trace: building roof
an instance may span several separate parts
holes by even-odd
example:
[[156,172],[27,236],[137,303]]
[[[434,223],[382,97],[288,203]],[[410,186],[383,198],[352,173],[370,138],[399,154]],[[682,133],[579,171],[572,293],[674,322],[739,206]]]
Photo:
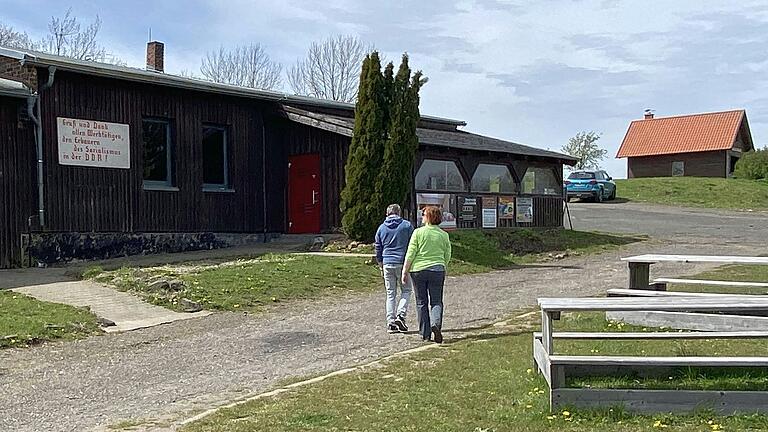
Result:
[[[575,163],[577,159],[567,155],[512,142],[455,129],[451,130],[419,127],[416,132],[421,145],[428,145],[478,151],[482,151],[517,154],[527,156],[556,159],[570,165]],[[314,112],[283,105],[283,109],[287,117],[292,121],[347,136],[351,137],[354,126],[354,119],[350,118]]]
[[[269,90],[264,90],[219,83],[130,67],[90,61],[85,61],[28,50],[19,50],[0,47],[0,56],[18,59],[22,63],[42,67],[54,67],[58,70],[71,71],[96,76],[100,76],[150,84],[277,102],[285,107],[289,104],[321,110],[337,110],[349,113],[350,117],[336,116],[305,111],[300,115],[298,109],[294,109],[292,120],[351,136],[353,127],[354,104],[290,94]],[[571,156],[458,130],[457,127],[466,125],[465,121],[421,114],[422,123],[437,127],[420,127],[417,131],[421,144],[476,150],[500,152],[558,159],[567,164],[574,164],[577,160]]]
[[[354,110],[354,104],[291,94],[276,91],[251,88],[211,82],[206,80],[179,76],[160,72],[148,71],[143,69],[98,62],[80,60],[28,50],[22,50],[0,47],[0,56],[4,56],[17,59],[21,62],[42,67],[49,67],[92,75],[116,78],[125,80],[200,91],[265,100],[299,104],[333,109]],[[422,119],[434,122],[457,126],[464,126],[467,122],[448,118],[422,115]]]
[[23,84],[19,82],[11,80],[0,78],[0,95],[14,97],[27,97],[32,94],[30,90]]
[[744,109],[737,110],[637,120],[632,121],[617,154],[617,158],[711,151],[730,150],[733,146],[740,130],[744,130],[745,150],[752,149],[752,141]]

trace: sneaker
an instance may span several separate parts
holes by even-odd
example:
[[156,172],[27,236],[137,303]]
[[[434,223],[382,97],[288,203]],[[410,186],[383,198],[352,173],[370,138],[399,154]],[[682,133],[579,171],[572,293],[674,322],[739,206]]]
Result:
[[431,329],[433,333],[434,337],[434,342],[438,343],[438,344],[443,342],[443,337],[440,328],[433,326]]
[[399,333],[400,331],[398,327],[398,326],[393,323],[387,325],[387,332],[390,334]]
[[397,327],[400,332],[406,332],[408,331],[408,327],[405,322],[405,318],[403,316],[399,316],[394,320],[394,325]]

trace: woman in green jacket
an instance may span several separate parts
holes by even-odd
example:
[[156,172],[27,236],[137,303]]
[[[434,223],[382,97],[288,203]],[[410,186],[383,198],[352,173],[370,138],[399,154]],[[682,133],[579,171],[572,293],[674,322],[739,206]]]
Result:
[[447,265],[451,258],[451,246],[448,234],[438,226],[442,221],[442,212],[436,207],[428,207],[424,209],[423,218],[424,225],[413,232],[407,251],[402,274],[402,278],[404,285],[410,276],[413,281],[419,320],[420,334],[424,340],[433,340],[437,343],[442,343],[443,291]]

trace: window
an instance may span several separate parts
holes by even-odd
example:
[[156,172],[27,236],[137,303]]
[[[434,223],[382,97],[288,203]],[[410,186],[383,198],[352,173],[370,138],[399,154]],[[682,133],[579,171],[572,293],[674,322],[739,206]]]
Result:
[[458,168],[454,162],[449,161],[426,159],[422,164],[416,176],[415,186],[417,190],[461,191],[465,191],[465,187],[464,180]]
[[598,180],[605,180],[605,177],[601,171],[598,171],[595,173],[597,181]]
[[672,175],[675,176],[684,176],[684,161],[673,161],[672,164]]
[[557,180],[553,170],[549,168],[533,167],[529,167],[527,170],[522,182],[523,193],[526,194],[553,195],[560,195],[562,192],[562,185]]
[[508,193],[514,193],[516,190],[515,183],[508,168],[504,165],[486,164],[479,164],[472,178],[472,191],[477,192]]
[[228,180],[227,139],[227,135],[226,128],[212,125],[203,125],[202,142],[203,174],[203,189],[227,189],[229,184]]
[[143,119],[142,123],[143,157],[144,182],[145,186],[161,186],[169,187],[173,185],[172,177],[171,130],[169,122],[164,120]]
[[595,179],[595,173],[591,172],[581,171],[576,171],[578,172],[573,172],[569,175],[568,179],[573,179],[584,180]]

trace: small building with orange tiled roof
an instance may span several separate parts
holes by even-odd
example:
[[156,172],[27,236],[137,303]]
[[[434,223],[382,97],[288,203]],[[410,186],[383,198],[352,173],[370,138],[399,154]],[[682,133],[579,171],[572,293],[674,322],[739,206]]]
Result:
[[627,178],[679,176],[727,177],[732,174],[736,163],[744,152],[750,151],[754,149],[745,109],[726,111],[655,118],[650,109],[646,111],[643,119],[632,121],[617,154],[616,158],[628,158]]

